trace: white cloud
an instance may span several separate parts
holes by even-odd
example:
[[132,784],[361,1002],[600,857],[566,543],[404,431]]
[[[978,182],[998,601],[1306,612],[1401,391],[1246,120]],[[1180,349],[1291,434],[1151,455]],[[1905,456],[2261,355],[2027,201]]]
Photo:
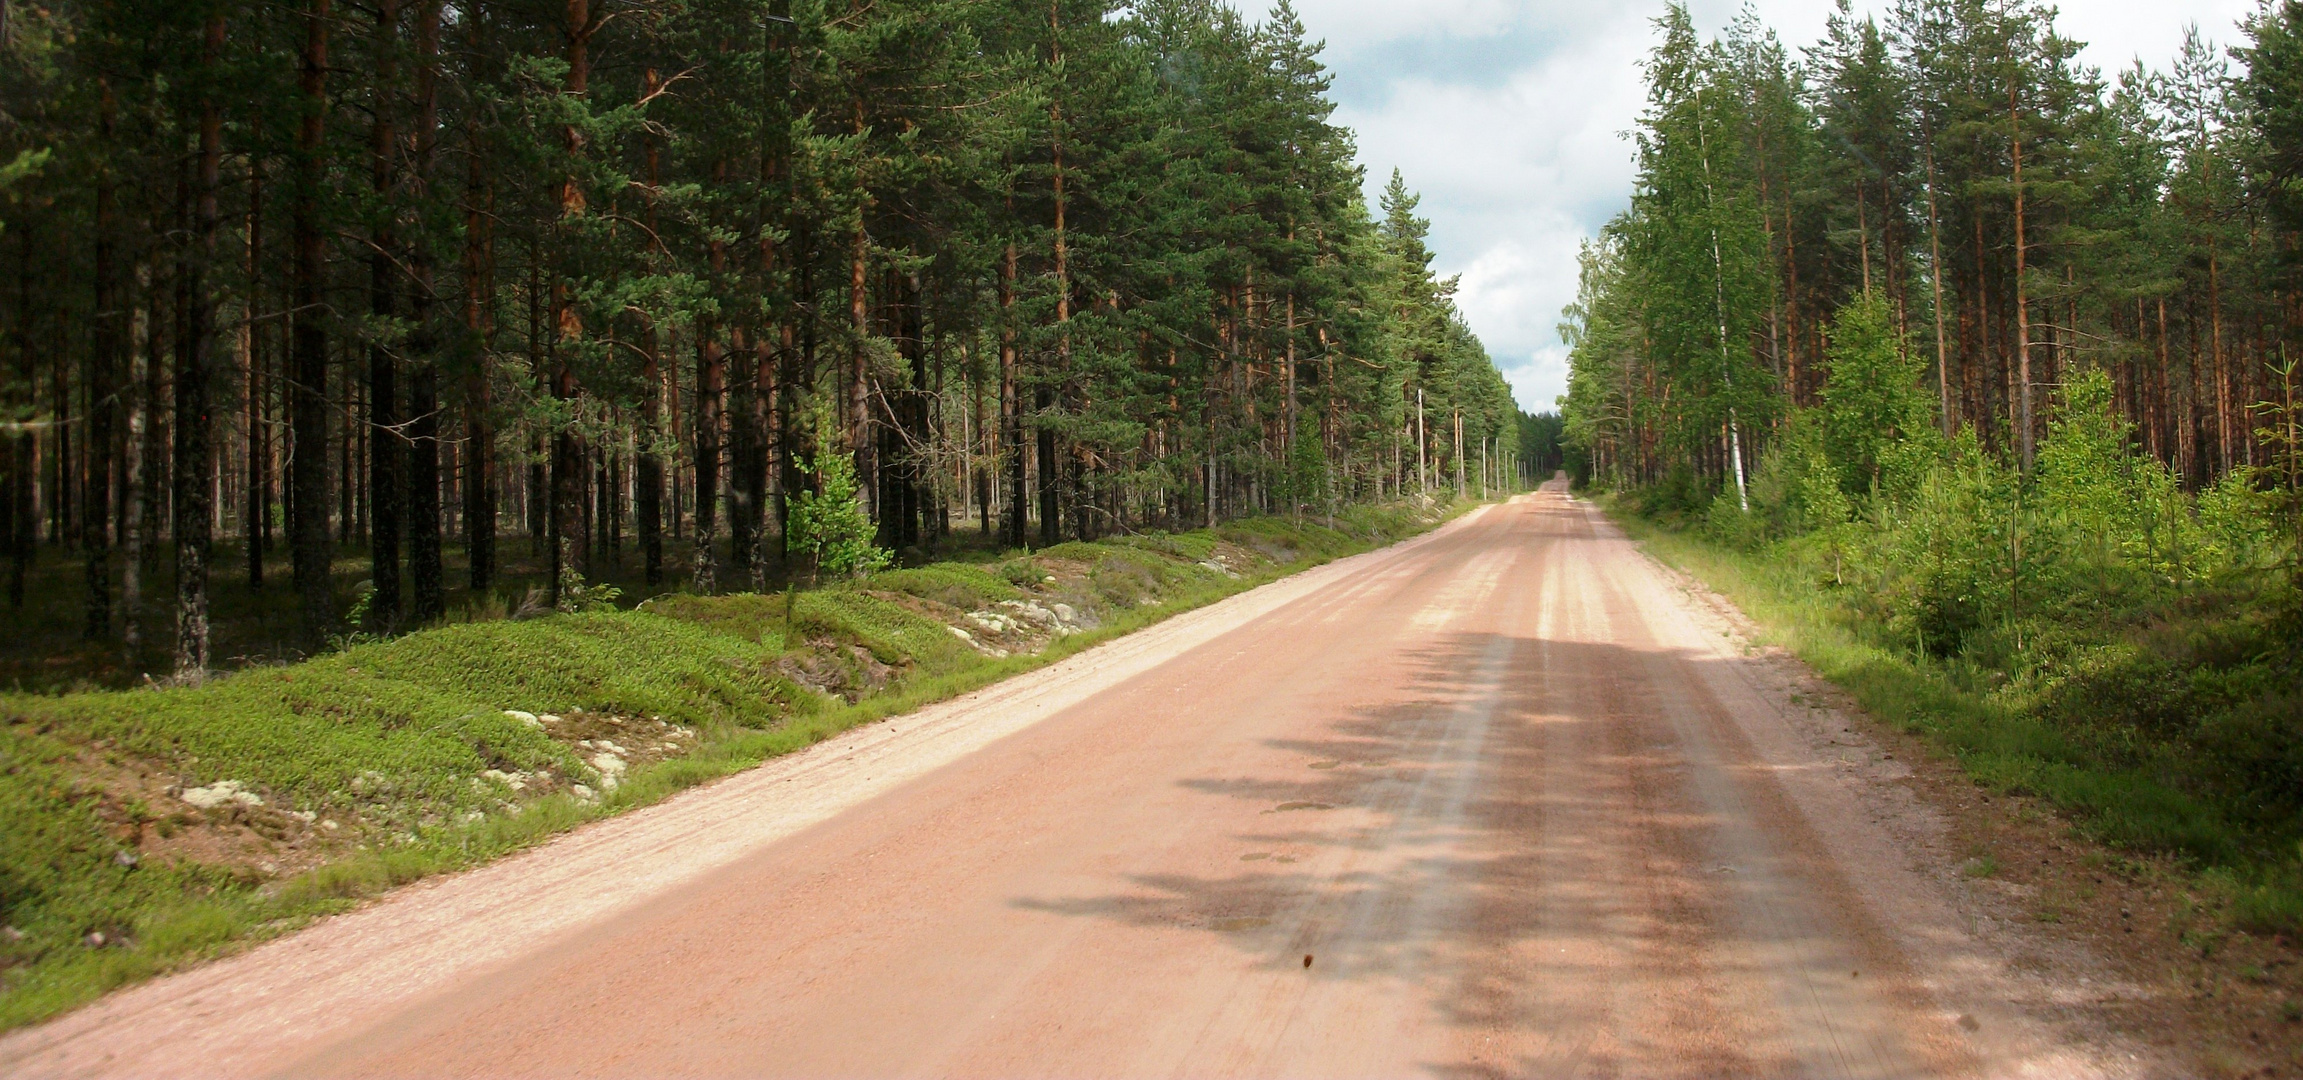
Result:
[[[1296,0],[1309,34],[1330,43],[1326,58],[1336,73],[1337,121],[1356,129],[1373,196],[1396,166],[1423,198],[1420,212],[1433,221],[1432,243],[1439,272],[1463,274],[1462,310],[1509,379],[1523,408],[1548,409],[1565,387],[1564,350],[1556,334],[1557,313],[1574,298],[1577,248],[1626,202],[1634,176],[1626,131],[1634,125],[1644,97],[1638,63],[1653,43],[1652,20],[1664,9],[1660,0],[1617,4],[1526,0]],[[2090,43],[2085,62],[2115,72],[2136,56],[2164,68],[2190,22],[2219,44],[2237,43],[2236,21],[2254,8],[2254,0],[2066,0],[2059,25],[2068,36]],[[1758,15],[1797,48],[1818,38],[1835,0],[1756,0]],[[1742,8],[1742,0],[1696,0],[1690,5],[1700,29],[1715,34]],[[1857,11],[1884,11],[1887,0],[1858,0]]]
[[1537,232],[1533,241],[1515,238],[1488,248],[1463,270],[1458,302],[1467,319],[1478,331],[1523,407],[1538,411],[1550,408],[1566,383],[1566,354],[1557,337],[1558,297],[1575,294],[1576,265],[1572,258],[1563,261],[1555,256],[1561,250],[1573,251],[1584,234],[1573,222],[1561,218],[1551,229]]
[[1607,24],[1587,28],[1577,48],[1557,50],[1550,58],[1475,82],[1450,77],[1449,71],[1424,69],[1387,79],[1378,93],[1356,92],[1350,67],[1339,67],[1339,121],[1356,130],[1373,197],[1396,166],[1422,198],[1419,212],[1433,222],[1432,244],[1440,274],[1463,274],[1462,308],[1527,408],[1547,408],[1564,389],[1565,371],[1556,331],[1559,309],[1574,295],[1577,248],[1621,206],[1633,177],[1630,145],[1625,137],[1644,95],[1636,62],[1647,46],[1646,19],[1619,11]]
[[1476,36],[1497,33],[1511,26],[1526,5],[1507,0],[1424,0],[1415,4],[1404,4],[1391,0],[1307,0],[1296,5],[1313,35],[1326,38],[1335,54],[1346,54],[1376,43],[1441,34],[1452,36]]

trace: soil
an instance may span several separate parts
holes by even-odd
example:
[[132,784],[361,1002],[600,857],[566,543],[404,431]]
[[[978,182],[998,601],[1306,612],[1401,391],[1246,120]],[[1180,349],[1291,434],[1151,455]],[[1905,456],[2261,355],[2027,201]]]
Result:
[[80,784],[99,793],[94,814],[135,857],[146,865],[197,863],[242,873],[257,881],[290,877],[325,863],[349,847],[361,832],[349,815],[330,816],[334,829],[274,805],[247,806],[233,801],[203,810],[181,800],[187,781],[167,765],[122,752],[101,740],[78,750],[69,767]]

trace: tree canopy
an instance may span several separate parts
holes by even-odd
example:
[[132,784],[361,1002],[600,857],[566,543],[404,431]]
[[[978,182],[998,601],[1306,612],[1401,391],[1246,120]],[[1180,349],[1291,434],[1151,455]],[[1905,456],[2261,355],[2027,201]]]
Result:
[[1749,15],[1715,41],[1701,42],[1681,5],[1658,19],[1632,203],[1584,253],[1582,289],[1565,322],[1573,354],[1564,421],[1572,458],[1584,475],[1635,486],[1677,477],[1717,487],[1797,432],[1802,410],[1837,411],[1829,448],[1855,496],[1883,461],[1879,438],[1972,434],[1980,447],[2028,473],[2055,412],[2084,373],[2100,372],[2138,452],[2161,460],[2189,488],[2279,465],[2292,477],[2292,440],[2262,418],[2294,394],[2288,359],[2302,340],[2303,156],[2303,2],[2266,3],[2227,50],[2192,29],[2169,69],[2103,73],[2083,65],[2046,4],[1899,0],[1882,20],[1858,15],[1842,0],[1818,43],[1796,51]]

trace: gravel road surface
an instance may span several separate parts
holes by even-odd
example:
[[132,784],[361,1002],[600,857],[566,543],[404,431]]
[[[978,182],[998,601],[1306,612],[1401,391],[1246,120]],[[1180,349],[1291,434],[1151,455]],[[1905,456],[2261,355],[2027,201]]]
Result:
[[2071,1028],[1963,910],[1927,810],[1834,714],[1794,701],[1799,679],[1555,485],[1396,547],[1331,564],[1184,616],[995,687],[857,732],[471,873],[430,882],[232,959],[132,989],[44,1026],[0,1037],[0,1074],[11,1076],[916,1076],[1691,1077],[2122,1076],[2140,1069],[2110,1041]]

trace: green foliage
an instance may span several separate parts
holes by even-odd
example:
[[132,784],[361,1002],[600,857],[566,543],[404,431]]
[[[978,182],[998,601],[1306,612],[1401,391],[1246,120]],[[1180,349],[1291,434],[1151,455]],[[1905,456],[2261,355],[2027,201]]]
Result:
[[[2239,474],[2197,494],[2185,493],[2163,465],[2136,452],[2132,431],[2115,410],[2108,378],[2088,370],[2068,382],[2029,479],[1984,451],[1971,432],[1928,456],[1910,483],[1889,483],[1897,448],[1804,415],[1795,419],[1755,485],[1773,538],[1736,531],[1737,516],[1716,509],[1702,535],[1719,546],[1671,548],[1796,632],[1806,656],[1887,716],[1931,732],[1986,782],[2056,800],[2105,842],[2178,857],[2250,881],[2256,920],[2275,922],[2295,906],[2296,845],[2303,840],[2303,694],[2303,605],[2281,569],[2290,557],[2272,498]],[[1878,487],[1850,500],[1845,472],[1867,460],[1881,462]],[[1827,393],[1826,412],[1850,400]]]
[[[2243,87],[2251,108],[2251,117],[2260,130],[2259,153],[2268,201],[2289,236],[2303,235],[2303,0],[2272,0],[2250,19],[2251,46],[2240,52],[2249,69]],[[2291,259],[2284,268],[2291,283],[2303,278],[2303,263]]]
[[[1926,368],[1895,328],[1893,311],[1879,294],[1865,294],[1844,305],[1834,318],[1829,334],[1829,373],[1821,393],[1827,457],[1841,472],[1840,486],[1850,495],[1876,492],[1900,495],[1908,492],[1941,453],[1933,438],[1935,431],[1934,401],[1920,383]],[[1844,520],[1845,512],[1831,519]]]
[[1288,458],[1284,489],[1286,505],[1295,513],[1308,509],[1316,513],[1325,509],[1329,494],[1328,460],[1320,441],[1316,424],[1299,420]]
[[556,609],[564,615],[616,610],[622,595],[622,589],[604,582],[596,584],[587,583],[582,574],[572,564],[561,568]]
[[1029,559],[1016,559],[999,565],[998,576],[1017,588],[1029,588],[1038,586],[1047,575],[1043,569]]
[[1025,572],[1031,575],[1027,581],[1016,581],[979,566],[943,563],[923,567],[881,571],[870,576],[862,582],[864,588],[899,592],[938,602],[962,610],[982,608],[1003,600],[1019,599],[1022,594],[1018,586],[1038,585],[1038,574],[1025,563]]
[[[821,449],[812,459],[801,459],[800,469],[814,474],[814,489],[802,491],[793,499],[786,531],[787,550],[807,557],[816,574],[838,579],[862,576],[890,565],[892,553],[874,545],[877,529],[861,501],[852,454]],[[818,423],[818,447],[836,446],[836,433],[826,415]]]

